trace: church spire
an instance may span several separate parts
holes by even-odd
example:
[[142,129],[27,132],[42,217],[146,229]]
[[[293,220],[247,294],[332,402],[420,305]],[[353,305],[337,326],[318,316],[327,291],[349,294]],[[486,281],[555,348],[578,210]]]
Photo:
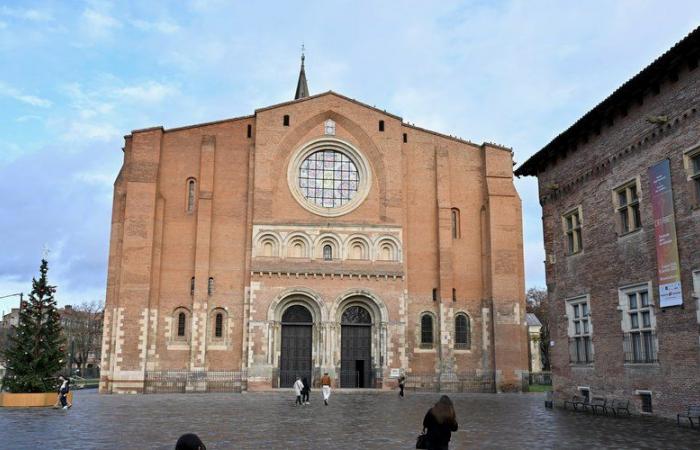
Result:
[[302,45],[301,63],[301,67],[297,86],[295,96],[295,100],[309,96],[309,92],[305,72],[304,62],[305,58],[304,51],[304,46]]

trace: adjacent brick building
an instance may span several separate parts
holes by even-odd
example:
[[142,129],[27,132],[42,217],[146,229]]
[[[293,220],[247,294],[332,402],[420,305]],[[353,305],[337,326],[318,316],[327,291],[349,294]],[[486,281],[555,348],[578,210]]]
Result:
[[256,110],[254,115],[167,130],[159,127],[134,131],[125,138],[123,166],[115,183],[102,359],[101,392],[142,392],[150,376],[189,372],[186,390],[205,390],[216,374],[240,372],[249,390],[289,385],[296,374],[316,379],[328,371],[337,385],[347,387],[387,387],[389,378],[402,371],[425,382],[449,384],[466,377],[493,377],[497,387],[514,388],[527,366],[522,243],[521,204],[512,181],[512,150],[493,144],[480,145],[413,126],[394,115],[332,92],[309,96],[302,64],[296,100]]
[[543,218],[547,281],[551,315],[553,381],[557,400],[566,400],[574,394],[631,400],[636,411],[674,417],[687,403],[700,403],[700,314],[697,301],[700,288],[700,113],[700,72],[697,68],[700,51],[700,33],[697,29],[612,94],[517,169],[516,175],[537,175]]

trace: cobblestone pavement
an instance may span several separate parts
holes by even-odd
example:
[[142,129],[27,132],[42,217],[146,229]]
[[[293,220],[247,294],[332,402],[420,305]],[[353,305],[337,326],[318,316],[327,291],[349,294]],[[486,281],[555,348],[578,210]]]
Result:
[[[334,392],[327,407],[322,404],[320,390],[312,391],[312,406],[293,407],[293,393],[284,391],[264,393],[217,394],[101,395],[92,390],[75,392],[75,406],[68,411],[48,409],[0,409],[0,449],[172,449],[179,435],[190,431],[199,434],[209,449],[412,449],[424,415],[440,394],[408,392],[406,398],[400,399],[395,392]],[[664,449],[699,448],[700,440],[698,430],[679,428],[672,422],[655,419],[605,417],[543,408],[543,394],[453,394],[460,428],[453,436],[451,448],[564,448],[611,449],[634,448]]]

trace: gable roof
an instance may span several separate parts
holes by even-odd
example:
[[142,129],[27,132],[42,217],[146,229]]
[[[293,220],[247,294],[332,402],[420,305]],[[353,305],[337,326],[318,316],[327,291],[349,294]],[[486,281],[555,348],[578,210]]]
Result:
[[628,105],[658,88],[659,84],[670,76],[676,76],[684,64],[691,68],[697,67],[697,61],[700,54],[700,27],[698,27],[632,78],[626,82],[601,102],[532,156],[528,160],[515,170],[515,175],[520,176],[537,175],[538,171],[559,151],[570,146],[578,141],[581,136],[586,134],[591,130],[599,129],[601,125],[626,109]]

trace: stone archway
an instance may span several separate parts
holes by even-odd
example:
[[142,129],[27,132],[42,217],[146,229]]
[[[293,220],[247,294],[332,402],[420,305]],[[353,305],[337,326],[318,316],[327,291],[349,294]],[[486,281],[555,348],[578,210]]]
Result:
[[346,292],[337,298],[332,307],[329,316],[336,324],[329,338],[333,343],[333,359],[336,363],[336,369],[340,375],[341,387],[381,387],[381,381],[386,362],[386,351],[388,312],[384,302],[371,291],[364,289],[354,289]]

